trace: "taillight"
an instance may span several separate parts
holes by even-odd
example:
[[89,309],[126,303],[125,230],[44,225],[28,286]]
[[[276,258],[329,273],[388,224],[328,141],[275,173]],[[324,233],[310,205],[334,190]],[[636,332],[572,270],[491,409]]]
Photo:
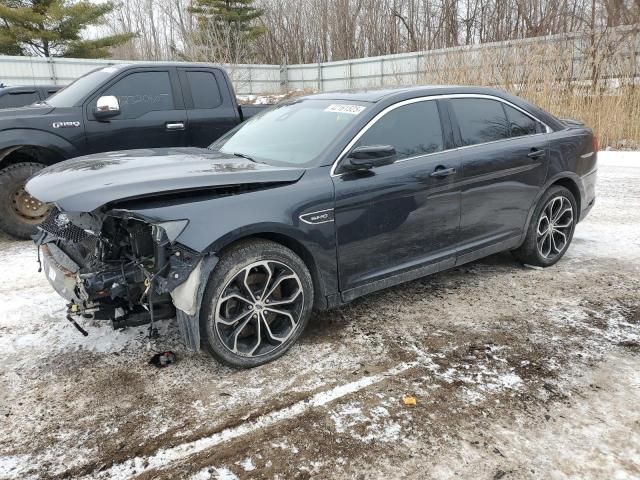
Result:
[[599,150],[599,142],[597,136],[593,135],[592,139],[593,141],[593,148],[595,152],[598,152]]

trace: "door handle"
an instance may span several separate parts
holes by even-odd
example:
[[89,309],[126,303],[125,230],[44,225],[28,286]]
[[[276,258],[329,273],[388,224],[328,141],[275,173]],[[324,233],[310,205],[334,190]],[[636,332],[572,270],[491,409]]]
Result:
[[448,176],[452,175],[456,173],[456,169],[454,168],[446,168],[442,166],[438,166],[430,175],[430,177],[437,178],[444,178]]
[[540,149],[533,148],[527,156],[530,158],[535,158],[533,159],[540,158],[541,158],[545,156],[545,151]]
[[185,126],[184,122],[166,122],[165,126],[167,130],[184,130]]

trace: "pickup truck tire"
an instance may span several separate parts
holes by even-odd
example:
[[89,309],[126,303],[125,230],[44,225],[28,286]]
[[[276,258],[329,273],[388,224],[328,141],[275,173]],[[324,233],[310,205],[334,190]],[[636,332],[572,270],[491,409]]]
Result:
[[568,248],[572,240],[575,229],[577,214],[577,204],[574,196],[566,187],[555,185],[549,188],[542,196],[532,216],[525,240],[521,247],[513,251],[516,258],[525,264],[543,267],[549,267],[560,260]]
[[204,293],[200,321],[202,342],[214,358],[227,365],[238,368],[250,368],[267,363],[283,355],[296,341],[308,323],[312,311],[314,291],[311,275],[306,265],[294,252],[280,244],[265,240],[240,241],[223,254],[211,275]]
[[25,184],[28,179],[47,165],[34,162],[21,162],[6,166],[0,172],[0,229],[9,234],[19,239],[29,239],[36,231],[37,225],[43,221],[48,213],[49,207],[29,195],[24,189]]

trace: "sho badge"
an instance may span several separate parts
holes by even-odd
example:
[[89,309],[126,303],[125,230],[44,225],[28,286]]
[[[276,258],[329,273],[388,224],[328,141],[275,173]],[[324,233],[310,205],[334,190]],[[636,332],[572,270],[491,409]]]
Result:
[[326,209],[328,210],[323,210],[309,213],[302,215],[299,217],[302,222],[309,224],[319,224],[326,223],[334,221],[334,213],[333,209]]
[[63,122],[53,122],[51,126],[55,129],[62,128],[75,128],[80,127],[80,122],[78,121],[67,121]]

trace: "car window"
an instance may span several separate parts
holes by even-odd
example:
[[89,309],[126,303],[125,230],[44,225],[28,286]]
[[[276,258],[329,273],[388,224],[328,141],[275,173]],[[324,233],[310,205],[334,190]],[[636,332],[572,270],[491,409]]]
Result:
[[520,111],[505,104],[504,106],[509,124],[511,137],[515,137],[540,133],[544,131],[542,125],[537,121]]
[[510,137],[508,123],[501,102],[489,99],[467,98],[451,99],[452,107],[459,126],[462,142],[464,146],[479,144],[504,139]]
[[10,93],[1,97],[0,98],[0,108],[12,108],[19,107],[31,104],[40,100],[37,92],[18,92],[14,93]]
[[170,80],[168,72],[140,72],[130,74],[120,80],[103,92],[101,96],[112,95],[118,97],[121,113],[112,119],[128,119],[137,118],[149,112],[170,110],[174,110],[174,104]]
[[251,157],[257,161],[279,166],[310,166],[317,162],[337,138],[342,135],[360,115],[364,115],[370,105],[366,102],[333,100],[302,99],[276,105],[252,117],[224,135],[208,148],[228,154],[240,154]]
[[218,107],[221,103],[221,96],[218,84],[213,73],[204,71],[186,71],[186,75],[192,95],[194,108],[201,109],[210,109]]
[[80,77],[64,88],[47,98],[46,103],[54,107],[61,108],[73,107],[80,104],[90,94],[111,77],[119,71],[120,66],[111,66],[92,71]]
[[375,145],[390,145],[394,147],[397,153],[397,158],[399,159],[431,153],[443,150],[443,138],[437,103],[433,101],[422,101],[399,107],[387,113],[368,129],[357,142],[356,146]]

